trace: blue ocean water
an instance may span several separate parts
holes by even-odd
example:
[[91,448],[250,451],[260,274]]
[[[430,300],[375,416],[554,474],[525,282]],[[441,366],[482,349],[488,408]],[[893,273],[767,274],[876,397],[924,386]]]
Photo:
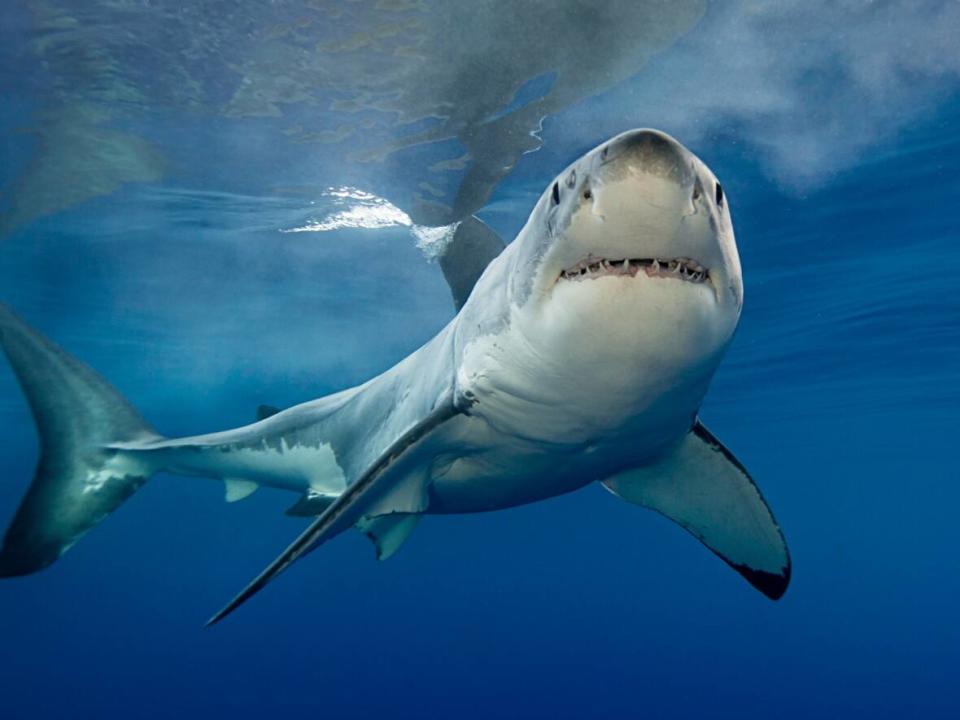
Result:
[[[825,3],[713,6],[686,33],[627,78],[553,110],[541,124],[542,149],[523,155],[478,213],[506,238],[513,238],[542,189],[567,163],[616,131],[652,124],[678,136],[715,171],[730,199],[746,283],[744,319],[702,410],[702,418],[748,467],[783,525],[793,557],[793,583],[782,601],[770,603],[676,526],[594,487],[534,505],[491,514],[427,517],[397,556],[379,564],[360,533],[347,533],[301,562],[222,625],[205,630],[202,623],[299,533],[304,524],[282,514],[292,497],[266,489],[227,505],[219,482],[159,475],[50,569],[0,585],[0,717],[324,717],[958,717],[960,649],[956,434],[960,397],[960,131],[960,58],[940,36],[956,37],[956,3],[850,4],[839,18]],[[450,140],[405,148],[381,161],[346,163],[343,142],[311,144],[281,132],[315,110],[292,90],[278,116],[210,109],[230,92],[224,77],[181,61],[182,74],[204,88],[205,106],[148,82],[149,72],[124,74],[125,62],[149,69],[171,58],[102,43],[94,29],[147,25],[149,8],[176,3],[116,3],[117,18],[73,13],[79,23],[37,28],[71,3],[23,2],[4,10],[0,163],[7,212],[33,207],[0,241],[0,300],[111,380],[159,430],[172,437],[250,423],[258,404],[289,405],[364,381],[426,342],[454,313],[442,275],[407,227],[424,166],[449,159]],[[38,444],[27,407],[7,366],[0,367],[0,516],[11,517],[33,474]],[[111,145],[125,160],[69,155],[104,127],[144,139],[164,152],[163,170],[153,178],[126,141]],[[355,206],[388,208],[385,226],[298,233]],[[63,87],[89,78],[98,113],[120,108],[105,124],[71,119],[80,101]],[[231,47],[231,68],[260,51],[268,70],[301,61],[271,44]],[[46,38],[79,69],[71,76],[50,55],[41,71],[31,69]],[[185,58],[215,32],[198,22],[175,56]],[[77,186],[93,187],[111,172],[128,180],[81,197]],[[115,70],[91,76],[79,60],[93,56]],[[315,132],[336,132],[338,122],[319,112]],[[241,18],[223,15],[219,21],[254,37]],[[387,134],[412,136],[421,126],[405,125]]]

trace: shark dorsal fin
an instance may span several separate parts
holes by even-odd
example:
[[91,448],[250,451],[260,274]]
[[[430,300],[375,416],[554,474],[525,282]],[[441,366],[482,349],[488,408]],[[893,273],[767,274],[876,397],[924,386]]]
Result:
[[279,413],[281,409],[277,407],[269,405],[261,404],[256,408],[256,420],[261,421]]
[[456,311],[460,310],[467,300],[477,281],[491,261],[501,253],[505,245],[497,233],[476,217],[471,216],[459,224],[452,239],[438,260],[452,295]]

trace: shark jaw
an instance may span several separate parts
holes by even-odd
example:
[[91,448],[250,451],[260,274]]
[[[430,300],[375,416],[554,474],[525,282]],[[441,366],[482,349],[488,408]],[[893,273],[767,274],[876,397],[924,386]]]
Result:
[[636,277],[641,270],[649,277],[672,278],[694,283],[702,283],[709,280],[709,270],[695,260],[688,258],[661,259],[657,258],[632,258],[612,259],[589,256],[583,260],[561,272],[556,281],[579,281],[608,276],[622,277],[623,276]]

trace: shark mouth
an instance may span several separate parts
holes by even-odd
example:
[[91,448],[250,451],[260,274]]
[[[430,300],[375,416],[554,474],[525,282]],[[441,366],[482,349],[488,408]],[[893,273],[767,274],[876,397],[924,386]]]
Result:
[[605,259],[597,259],[590,257],[561,272],[558,280],[585,280],[608,276],[626,276],[635,277],[642,269],[648,277],[674,278],[700,284],[709,278],[709,271],[696,261],[688,258],[661,259],[633,258],[615,260]]

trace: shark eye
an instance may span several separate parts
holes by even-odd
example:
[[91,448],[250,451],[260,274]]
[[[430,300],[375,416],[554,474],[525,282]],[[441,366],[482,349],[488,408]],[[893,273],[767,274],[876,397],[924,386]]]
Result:
[[724,194],[721,185],[717,182],[715,190],[715,197],[716,203],[719,207],[723,207]]
[[559,187],[558,182],[555,182],[552,189],[552,200],[554,205],[558,205],[560,200],[559,191]]

